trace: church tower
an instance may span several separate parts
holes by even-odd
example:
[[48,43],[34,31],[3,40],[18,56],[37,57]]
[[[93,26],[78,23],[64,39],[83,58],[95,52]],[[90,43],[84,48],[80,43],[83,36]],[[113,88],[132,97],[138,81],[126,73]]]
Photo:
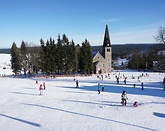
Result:
[[105,59],[105,66],[104,64],[105,68],[104,68],[106,73],[110,73],[112,70],[112,54],[111,45],[110,38],[109,34],[108,25],[106,25],[104,37],[103,46],[103,55]]

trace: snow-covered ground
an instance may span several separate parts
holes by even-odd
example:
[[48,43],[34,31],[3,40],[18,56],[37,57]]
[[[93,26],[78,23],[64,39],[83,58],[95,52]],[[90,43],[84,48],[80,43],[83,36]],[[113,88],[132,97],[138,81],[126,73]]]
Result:
[[[102,80],[98,79],[96,75],[85,77],[76,76],[75,79],[79,81],[79,88],[75,88],[76,84],[73,77],[42,78],[22,78],[0,77],[0,131],[124,131],[165,131],[165,91],[163,91],[163,86],[162,81],[165,76],[165,73],[158,73],[148,72],[143,74],[145,75],[138,80],[138,76],[142,75],[142,72],[130,71],[120,71],[110,73],[110,78],[105,78]],[[123,90],[126,90],[129,99],[126,107],[121,105],[121,94]],[[39,95],[39,85],[44,83],[46,83],[46,90],[42,91],[43,95]],[[104,92],[98,94],[97,89],[98,82],[104,87]],[[120,81],[117,85],[115,76],[120,74]],[[133,107],[134,101],[138,101],[139,105],[138,107]],[[140,82],[144,82],[144,90],[141,90]],[[123,76],[127,77],[127,84],[125,85],[123,81],[124,80]],[[137,84],[135,88],[133,88],[133,83]],[[35,84],[37,80],[39,84]],[[1,71],[0,74],[4,74]],[[134,79],[131,79],[133,75]]]
[[11,55],[9,54],[0,54],[0,76],[9,75],[13,74],[11,68],[11,64],[10,59],[11,61]]

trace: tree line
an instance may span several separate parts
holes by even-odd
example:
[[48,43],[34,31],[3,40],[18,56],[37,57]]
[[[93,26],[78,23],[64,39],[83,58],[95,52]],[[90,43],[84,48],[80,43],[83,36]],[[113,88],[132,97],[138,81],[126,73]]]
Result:
[[140,69],[146,70],[156,68],[153,70],[158,71],[163,71],[164,73],[165,69],[165,52],[164,54],[165,50],[165,27],[159,27],[157,33],[156,37],[155,35],[155,40],[160,43],[153,46],[148,50],[145,52],[137,52],[137,51],[131,54],[128,65],[128,68],[137,69],[139,70]]
[[[165,71],[165,54],[162,53],[164,52],[162,52],[165,46],[164,44],[156,44],[152,46],[152,47],[145,51],[134,51],[129,57],[128,67],[129,69],[146,70],[164,71]],[[155,70],[154,67],[154,66],[156,66]],[[156,65],[153,64],[156,63]]]
[[21,74],[21,72],[24,72],[25,77],[27,74],[30,75],[41,73],[45,75],[64,74],[77,74],[75,73],[89,74],[93,73],[93,68],[94,68],[92,60],[92,53],[90,44],[88,40],[86,39],[81,43],[81,47],[79,44],[75,45],[74,41],[69,41],[68,37],[64,34],[62,36],[58,35],[57,41],[51,38],[46,41],[46,42],[42,39],[40,39],[40,46],[31,45],[22,41],[19,49],[14,41],[11,48],[11,62],[13,73],[16,75]]

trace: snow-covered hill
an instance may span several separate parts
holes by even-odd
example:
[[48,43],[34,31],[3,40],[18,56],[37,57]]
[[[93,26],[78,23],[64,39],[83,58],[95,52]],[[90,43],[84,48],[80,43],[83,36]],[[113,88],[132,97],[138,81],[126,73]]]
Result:
[[[22,78],[0,77],[0,131],[124,131],[165,131],[165,91],[162,90],[163,86],[162,81],[165,76],[163,73],[146,72],[126,71],[120,71],[118,72],[112,72],[109,77],[105,78],[102,80],[98,79],[96,75],[85,77],[68,77],[46,78]],[[124,89],[127,93],[128,97],[127,106],[121,106],[121,94]],[[46,90],[42,91],[43,95],[39,95],[39,85],[46,81]],[[99,95],[97,91],[99,82],[104,88],[104,93],[102,90]],[[138,100],[139,106],[134,108],[133,103]],[[79,80],[79,88],[77,88],[74,79]],[[116,84],[116,76],[119,76],[119,84]],[[141,82],[144,82],[144,90],[141,90]],[[125,85],[123,81],[126,76],[127,78],[127,82]],[[135,89],[133,86],[134,82],[136,84]],[[37,80],[39,84],[35,84]]]

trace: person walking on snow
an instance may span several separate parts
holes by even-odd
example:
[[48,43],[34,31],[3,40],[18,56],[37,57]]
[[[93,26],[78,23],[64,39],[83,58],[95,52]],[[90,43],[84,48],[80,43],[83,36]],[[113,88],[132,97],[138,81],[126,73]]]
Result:
[[76,80],[76,88],[80,87],[79,86],[78,80]]
[[39,87],[40,94],[39,95],[43,94],[42,93],[42,88],[43,90],[42,85],[42,83]]
[[98,83],[98,94],[100,94],[100,90],[101,88],[100,83]]
[[44,81],[43,83],[44,91],[46,87],[45,82]]
[[128,100],[126,92],[127,91],[123,91],[121,97],[123,107],[124,106],[126,106],[127,102],[127,98]]
[[144,90],[144,86],[142,81],[141,86],[143,91]]

